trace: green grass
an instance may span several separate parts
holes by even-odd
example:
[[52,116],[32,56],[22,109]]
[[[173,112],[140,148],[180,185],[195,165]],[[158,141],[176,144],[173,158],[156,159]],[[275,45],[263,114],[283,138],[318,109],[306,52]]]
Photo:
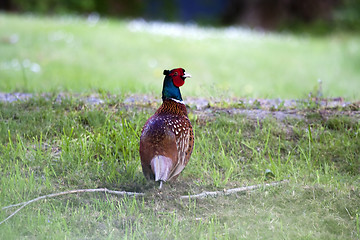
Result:
[[[216,107],[253,108],[244,104],[225,101],[229,97],[305,98],[311,90],[315,94],[319,79],[323,81],[322,92],[326,97],[339,96],[359,101],[360,77],[360,36],[340,33],[324,37],[298,36],[226,29],[198,28],[166,25],[160,34],[149,24],[104,19],[94,25],[79,17],[43,17],[0,14],[0,91],[47,92],[47,97],[35,97],[27,101],[10,103],[0,102],[0,207],[30,200],[39,196],[72,189],[95,188],[144,192],[144,197],[122,197],[100,193],[87,193],[62,196],[32,203],[0,226],[0,236],[9,239],[248,239],[360,239],[360,123],[357,115],[348,108],[339,108],[340,113],[333,109],[331,114],[313,102],[300,104],[297,109],[304,114],[304,119],[287,119],[280,121],[270,118],[255,120],[246,116],[216,111]],[[146,182],[141,171],[138,149],[141,129],[146,120],[154,111],[154,104],[129,106],[123,103],[124,96],[131,93],[146,94],[159,97],[162,83],[162,69],[183,67],[194,76],[181,88],[184,96],[216,97],[222,100],[200,114],[190,109],[190,118],[195,131],[195,147],[190,162],[176,182],[166,183],[161,194],[154,184]],[[179,196],[282,180],[289,179],[287,184],[235,195],[195,200],[180,200]],[[58,92],[87,93],[99,92],[105,103],[94,107],[70,96],[58,102]],[[0,222],[12,213],[13,209],[0,210]]]
[[302,98],[317,87],[319,78],[323,81],[323,94],[328,97],[344,97],[348,99],[359,99],[360,80],[360,37],[356,34],[335,34],[324,37],[296,36],[284,34],[264,33],[246,30],[199,28],[188,26],[157,28],[150,24],[138,25],[125,21],[103,19],[94,25],[79,17],[45,17],[9,15],[0,13],[0,91],[51,92],[67,91],[82,92],[102,91],[120,94],[142,93],[159,95],[163,70],[175,67],[183,67],[194,76],[182,89],[185,96],[201,96],[225,98],[232,96],[239,97]]
[[[12,218],[0,226],[1,235],[9,239],[29,238],[46,239],[216,239],[359,239],[360,191],[359,185],[360,157],[360,121],[355,117],[347,116],[322,118],[315,114],[317,110],[310,109],[304,120],[286,120],[278,122],[270,118],[257,121],[241,115],[233,115],[217,112],[205,116],[197,115],[190,110],[190,118],[195,130],[195,148],[189,164],[176,182],[165,184],[163,192],[159,193],[156,186],[146,182],[142,174],[138,152],[139,134],[144,123],[154,110],[147,107],[125,107],[117,98],[105,99],[104,105],[90,106],[72,97],[57,103],[55,94],[48,99],[36,98],[24,102],[0,103],[0,207],[29,200],[42,195],[73,189],[106,187],[110,189],[145,192],[146,196],[136,198],[92,193],[68,195],[32,203]],[[276,187],[261,189],[246,193],[214,198],[191,200],[180,200],[178,196],[202,192],[206,190],[211,191],[281,180],[289,178],[289,183]],[[5,219],[14,209],[0,210],[0,220]]]

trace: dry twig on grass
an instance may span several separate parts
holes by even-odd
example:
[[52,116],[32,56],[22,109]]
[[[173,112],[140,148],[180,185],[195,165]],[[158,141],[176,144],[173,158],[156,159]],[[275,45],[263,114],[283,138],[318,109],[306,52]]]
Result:
[[[7,217],[7,218],[0,222],[0,226],[2,224],[11,218],[16,214],[23,208],[31,203],[44,199],[51,198],[63,195],[71,194],[76,193],[83,193],[100,192],[124,196],[144,196],[146,193],[129,192],[123,191],[118,191],[110,190],[106,188],[101,188],[97,189],[83,189],[73,190],[56,193],[46,195],[38,197],[29,201],[3,207],[2,210],[14,207],[20,206],[19,208]],[[268,183],[266,184],[261,184],[243,187],[231,189],[220,191],[208,192],[204,192],[199,194],[191,195],[185,195],[180,197],[180,199],[203,198],[209,197],[209,196],[213,197],[232,194],[241,192],[248,191],[264,187],[275,186],[289,181],[284,179],[284,181]]]
[[73,190],[62,192],[46,195],[33,199],[29,201],[16,204],[4,207],[1,209],[4,210],[12,207],[21,206],[17,210],[7,217],[7,218],[0,222],[0,226],[2,224],[12,217],[23,208],[31,203],[44,199],[51,198],[63,195],[71,194],[76,193],[83,193],[88,192],[86,193],[97,192],[101,192],[118,195],[125,196],[141,196],[145,194],[143,193],[132,192],[118,191],[110,190],[106,188],[101,188],[99,189],[83,189]]
[[203,192],[199,194],[191,195],[185,195],[180,197],[181,199],[185,199],[200,198],[213,197],[232,194],[242,192],[253,190],[264,187],[275,186],[284,183],[288,182],[288,180],[282,180],[284,181],[275,182],[264,184],[253,185],[244,187],[229,189],[224,189],[223,191]]

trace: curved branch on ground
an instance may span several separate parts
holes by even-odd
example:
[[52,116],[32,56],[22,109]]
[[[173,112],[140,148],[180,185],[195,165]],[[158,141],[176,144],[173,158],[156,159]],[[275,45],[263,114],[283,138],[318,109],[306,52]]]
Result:
[[[101,188],[97,189],[79,189],[50,194],[38,197],[34,199],[28,201],[7,206],[1,208],[3,210],[14,207],[20,206],[19,208],[7,217],[7,218],[0,222],[0,226],[2,224],[11,218],[16,214],[22,209],[31,203],[44,199],[51,198],[63,195],[71,194],[76,193],[83,193],[100,192],[117,195],[126,196],[144,196],[146,193],[131,192],[121,191],[110,190],[106,188]],[[232,194],[242,192],[248,191],[271,186],[275,186],[284,183],[288,182],[288,180],[282,180],[284,181],[275,182],[264,184],[253,185],[244,187],[229,189],[221,191],[203,192],[199,194],[189,195],[180,196],[180,199],[205,198],[208,197],[213,197]]]

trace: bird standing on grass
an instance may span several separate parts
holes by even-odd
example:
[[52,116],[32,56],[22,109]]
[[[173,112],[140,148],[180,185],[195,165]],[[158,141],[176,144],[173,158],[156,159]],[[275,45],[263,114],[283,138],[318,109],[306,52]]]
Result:
[[194,136],[192,127],[187,115],[187,110],[182,98],[179,87],[185,83],[185,78],[192,77],[181,68],[170,70],[164,70],[165,77],[163,84],[162,97],[163,103],[153,116],[148,119],[143,128],[140,139],[140,157],[144,176],[149,180],[154,180],[161,183],[159,187],[161,189],[163,183],[177,177],[185,167],[188,162],[194,146]]

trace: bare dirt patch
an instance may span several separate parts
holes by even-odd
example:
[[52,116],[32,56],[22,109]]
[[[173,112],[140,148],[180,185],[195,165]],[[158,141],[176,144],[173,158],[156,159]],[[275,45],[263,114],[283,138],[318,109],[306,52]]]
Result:
[[[325,120],[331,116],[347,116],[355,118],[360,118],[360,101],[346,101],[342,98],[331,98],[315,99],[293,100],[270,99],[235,98],[227,99],[209,99],[203,98],[187,97],[185,101],[190,111],[201,118],[207,119],[214,117],[217,113],[234,114],[240,114],[252,119],[263,119],[267,117],[272,117],[278,120],[282,121],[286,119],[303,119],[310,114],[317,113],[319,117]],[[5,102],[9,103],[19,101],[26,101],[35,97],[43,97],[50,100],[51,99],[56,102],[60,102],[64,99],[72,98],[82,101],[88,105],[99,105],[108,103],[112,99],[120,99],[119,96],[112,95],[90,94],[89,95],[77,94],[61,93],[57,95],[44,94],[16,93],[0,93],[0,102]],[[156,109],[161,103],[161,99],[146,95],[140,95],[134,94],[125,97],[117,102],[120,106],[127,108],[152,108]]]

